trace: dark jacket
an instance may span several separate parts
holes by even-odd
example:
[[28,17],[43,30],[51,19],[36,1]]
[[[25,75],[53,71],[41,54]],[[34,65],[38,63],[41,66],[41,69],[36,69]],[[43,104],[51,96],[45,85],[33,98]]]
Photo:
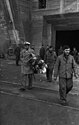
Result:
[[62,54],[63,54],[63,49],[61,47],[58,51],[58,56]]
[[54,51],[51,53],[48,51],[45,56],[45,62],[48,66],[48,68],[53,68],[56,60],[56,56],[57,57],[55,52]]
[[44,60],[45,54],[45,48],[42,46],[40,49],[39,54],[42,60]]
[[64,54],[63,54],[59,56],[58,57],[55,64],[54,71],[54,75],[56,78],[58,74],[60,76],[58,77],[67,78],[72,78],[73,74],[73,72],[76,73],[76,64],[74,59],[73,56],[69,55],[68,60],[66,60],[66,57],[65,59]]
[[16,47],[14,53],[15,55],[20,57],[20,47]]

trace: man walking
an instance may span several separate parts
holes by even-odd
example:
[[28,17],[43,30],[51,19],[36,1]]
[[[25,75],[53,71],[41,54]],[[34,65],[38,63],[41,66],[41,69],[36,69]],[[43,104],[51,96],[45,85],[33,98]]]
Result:
[[47,65],[46,74],[47,80],[48,82],[52,82],[52,78],[53,70],[56,59],[56,57],[57,57],[55,52],[52,47],[53,46],[50,46],[48,51],[47,52],[45,56],[45,62]]
[[24,48],[21,52],[21,57],[20,55],[21,61],[21,69],[22,77],[24,81],[24,88],[22,89],[25,89],[26,85],[26,81],[28,81],[28,89],[32,89],[32,83],[33,71],[32,66],[30,64],[30,62],[29,62],[32,57],[35,56],[34,53],[33,49],[30,48],[30,43],[28,42],[24,42]]
[[14,53],[16,57],[16,66],[19,66],[20,54],[20,48],[18,44],[17,47],[15,49]]
[[42,43],[42,47],[40,49],[39,54],[41,59],[44,60],[45,54],[45,49]]
[[73,56],[70,55],[70,50],[69,46],[65,45],[63,48],[63,54],[59,56],[58,57],[56,61],[56,63],[54,69],[54,79],[56,80],[57,79],[57,75],[59,75],[59,88],[60,100],[62,104],[66,104],[67,101],[66,100],[67,95],[72,88],[73,86],[73,71],[76,78],[77,77],[76,70],[76,66],[75,61],[73,57]]

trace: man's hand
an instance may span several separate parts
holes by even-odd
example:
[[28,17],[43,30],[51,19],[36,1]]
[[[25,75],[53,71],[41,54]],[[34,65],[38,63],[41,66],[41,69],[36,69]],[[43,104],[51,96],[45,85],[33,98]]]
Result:
[[49,65],[45,64],[45,67],[48,68],[48,66]]
[[54,80],[56,81],[57,79],[58,78],[54,76]]

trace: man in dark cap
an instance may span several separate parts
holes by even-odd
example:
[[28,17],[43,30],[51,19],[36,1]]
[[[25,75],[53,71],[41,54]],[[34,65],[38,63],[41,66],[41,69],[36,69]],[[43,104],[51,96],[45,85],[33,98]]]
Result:
[[67,45],[66,44],[63,48],[63,54],[62,54],[59,56],[58,57],[56,61],[56,63],[54,69],[54,78],[56,81],[58,74],[59,76],[59,88],[60,100],[62,104],[67,104],[67,100],[66,99],[67,95],[72,88],[73,86],[73,71],[76,78],[77,77],[76,68],[75,60],[74,59],[72,55],[70,55],[70,47]]
[[41,59],[44,60],[45,54],[45,49],[43,43],[42,46],[40,49],[39,54]]
[[54,65],[57,57],[55,51],[54,51],[52,46],[50,46],[48,51],[46,52],[45,59],[45,63],[47,64],[46,73],[46,77],[48,82],[52,82],[52,77]]
[[62,54],[63,53],[63,49],[61,45],[58,51],[58,56]]

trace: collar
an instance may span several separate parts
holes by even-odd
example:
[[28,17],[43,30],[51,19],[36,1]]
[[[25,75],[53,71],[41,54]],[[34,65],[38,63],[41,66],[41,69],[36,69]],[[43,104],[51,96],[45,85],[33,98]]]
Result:
[[65,57],[63,52],[63,58],[65,61],[69,60],[70,55],[69,55],[67,60]]

